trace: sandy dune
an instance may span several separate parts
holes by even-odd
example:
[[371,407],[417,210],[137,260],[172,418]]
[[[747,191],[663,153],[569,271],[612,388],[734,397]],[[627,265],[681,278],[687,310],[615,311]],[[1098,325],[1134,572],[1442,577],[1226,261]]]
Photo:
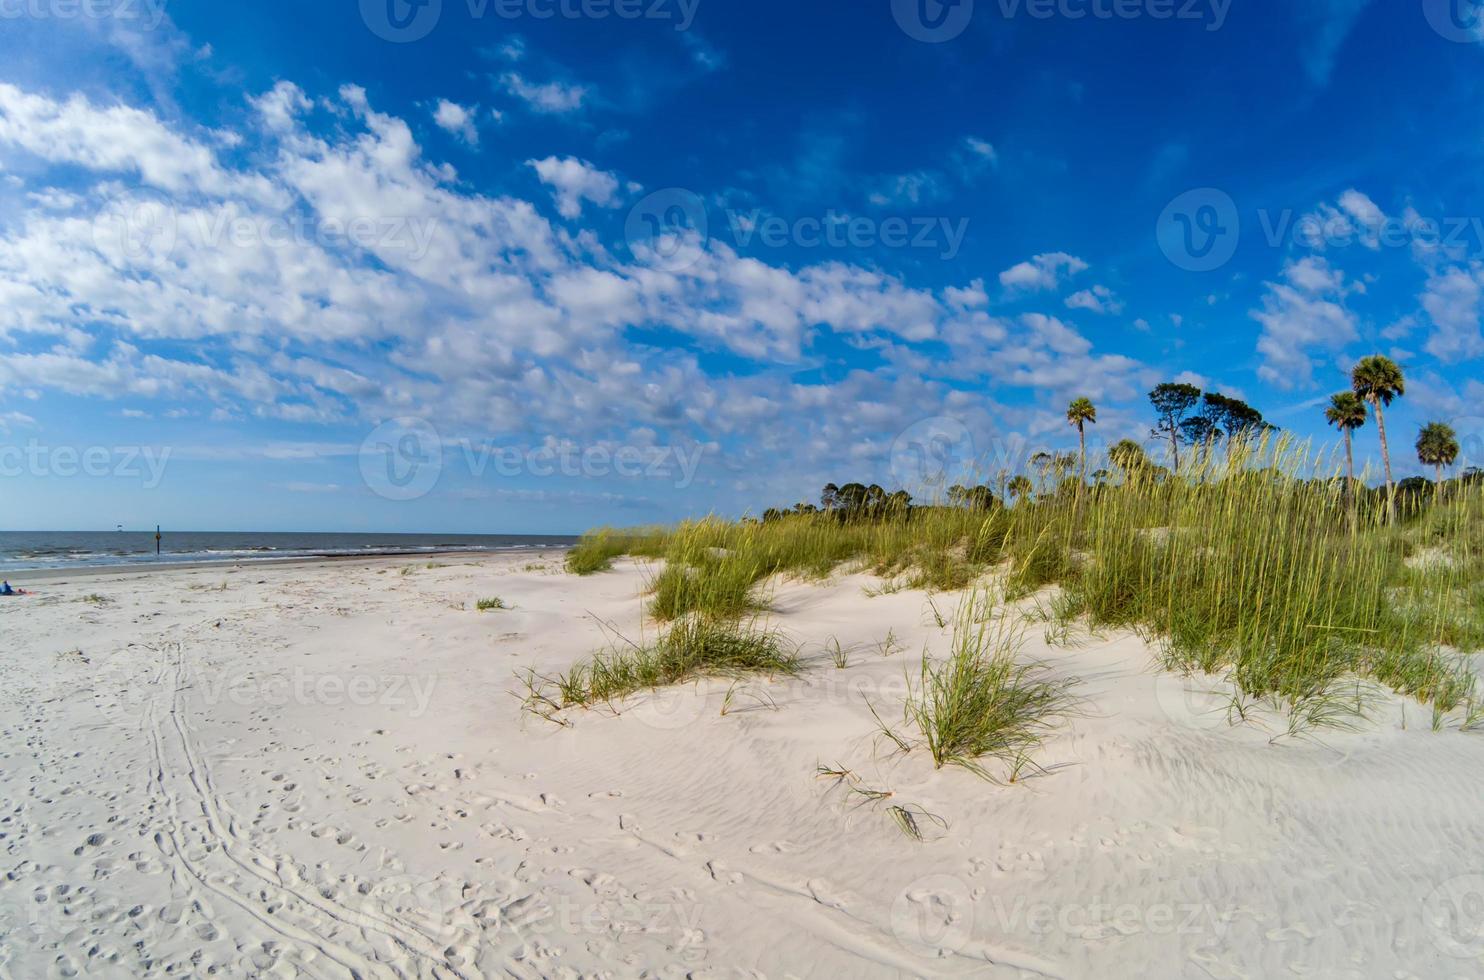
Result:
[[[1473,977],[1484,975],[1484,736],[1433,731],[1423,709],[1383,700],[1366,732],[1271,742],[1277,719],[1229,728],[1222,698],[1155,672],[1149,648],[1126,634],[1051,646],[1036,628],[1026,653],[1079,680],[1083,712],[1065,723],[1040,757],[1052,773],[1012,786],[993,785],[879,744],[867,700],[897,719],[906,672],[949,640],[920,591],[867,597],[865,576],[777,589],[774,619],[818,661],[799,680],[692,686],[560,728],[520,713],[516,671],[562,669],[616,635],[642,635],[642,571],[633,564],[584,580],[562,574],[553,553],[427,562],[387,561],[116,574],[36,583],[41,595],[0,603],[0,973],[11,976],[514,977],[560,976]],[[874,803],[817,777],[817,765],[846,766],[892,799]],[[890,803],[920,811],[932,841],[909,841],[886,815]],[[497,594],[514,608],[478,614],[474,601]],[[840,671],[824,651],[832,637],[851,655]]]

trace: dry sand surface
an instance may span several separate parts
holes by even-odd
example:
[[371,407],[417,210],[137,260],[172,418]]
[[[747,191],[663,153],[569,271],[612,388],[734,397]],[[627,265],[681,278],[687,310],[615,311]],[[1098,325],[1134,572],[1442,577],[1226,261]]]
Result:
[[[745,684],[703,683],[604,712],[577,713],[565,729],[520,712],[518,670],[563,670],[616,635],[644,635],[641,566],[576,579],[551,552],[536,555],[170,570],[36,581],[38,596],[0,601],[0,972],[12,976],[488,977],[492,976],[1481,977],[1484,964],[1484,736],[1432,731],[1423,709],[1383,700],[1365,731],[1271,742],[1277,719],[1227,726],[1220,697],[1155,672],[1150,648],[1131,635],[1081,636],[1053,646],[1036,626],[1024,654],[1079,682],[1082,711],[1062,724],[1039,756],[1048,775],[1000,786],[881,744],[867,701],[898,721],[905,675],[950,639],[921,591],[867,597],[868,576],[776,587],[772,617],[814,662],[800,679]],[[817,777],[816,766],[841,765],[892,797],[874,802]],[[928,842],[908,840],[886,813],[893,803],[921,812]],[[835,638],[851,662],[837,670],[825,648]],[[492,595],[513,608],[479,613],[474,602]],[[932,599],[950,618],[957,597]]]

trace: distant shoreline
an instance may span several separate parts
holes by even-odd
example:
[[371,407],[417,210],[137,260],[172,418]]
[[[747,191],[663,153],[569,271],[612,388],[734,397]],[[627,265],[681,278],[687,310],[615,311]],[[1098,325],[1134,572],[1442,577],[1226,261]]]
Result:
[[555,543],[548,545],[513,546],[501,548],[436,551],[383,551],[360,554],[329,554],[191,561],[142,561],[116,564],[26,569],[10,569],[0,573],[18,588],[41,582],[60,584],[71,580],[119,577],[150,576],[173,572],[209,571],[225,569],[242,570],[258,567],[280,568],[338,563],[394,563],[409,559],[428,560],[481,559],[568,551],[572,544]]

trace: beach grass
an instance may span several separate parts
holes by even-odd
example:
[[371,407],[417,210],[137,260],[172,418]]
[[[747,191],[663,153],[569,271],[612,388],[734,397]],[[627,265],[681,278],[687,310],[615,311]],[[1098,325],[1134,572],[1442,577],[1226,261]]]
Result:
[[[1055,588],[1050,616],[1059,623],[1136,630],[1152,639],[1161,665],[1170,671],[1224,674],[1248,697],[1264,698],[1299,716],[1337,725],[1347,710],[1363,713],[1368,699],[1352,697],[1354,681],[1377,682],[1461,722],[1479,701],[1478,684],[1463,654],[1484,648],[1484,482],[1450,483],[1445,494],[1403,494],[1392,522],[1383,493],[1361,487],[1347,494],[1338,456],[1279,436],[1265,436],[1190,455],[1178,473],[1151,465],[1133,467],[1098,487],[1063,486],[986,510],[928,505],[889,519],[847,520],[829,512],[792,514],[768,521],[706,519],[667,529],[598,533],[587,547],[589,554],[627,553],[667,559],[653,581],[655,615],[670,619],[693,612],[738,617],[765,605],[764,581],[774,576],[826,577],[845,567],[869,570],[887,580],[882,593],[905,587],[948,592],[995,580],[1013,601]],[[924,686],[969,683],[956,652]]]
[[1039,746],[1059,716],[1067,714],[1074,705],[1070,681],[1051,680],[1044,666],[1018,662],[1017,657],[1024,644],[1023,632],[1006,616],[995,612],[992,597],[984,593],[968,593],[955,616],[952,644],[948,656],[940,661],[925,656],[916,682],[910,685],[905,707],[906,718],[917,728],[937,768],[958,766],[990,780],[994,777],[985,760],[1000,760],[1015,774],[1027,766],[1030,752]]
[[689,616],[671,626],[658,640],[648,646],[617,645],[577,665],[566,673],[547,678],[527,675],[526,708],[538,714],[613,704],[640,692],[711,677],[738,678],[761,675],[797,675],[803,668],[803,660],[779,632],[754,628],[752,624],[703,616]]

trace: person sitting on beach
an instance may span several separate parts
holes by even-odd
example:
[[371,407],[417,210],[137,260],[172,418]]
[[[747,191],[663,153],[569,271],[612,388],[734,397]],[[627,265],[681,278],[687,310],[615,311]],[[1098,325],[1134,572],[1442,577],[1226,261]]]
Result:
[[8,581],[0,582],[0,596],[11,596],[19,594],[11,587]]

